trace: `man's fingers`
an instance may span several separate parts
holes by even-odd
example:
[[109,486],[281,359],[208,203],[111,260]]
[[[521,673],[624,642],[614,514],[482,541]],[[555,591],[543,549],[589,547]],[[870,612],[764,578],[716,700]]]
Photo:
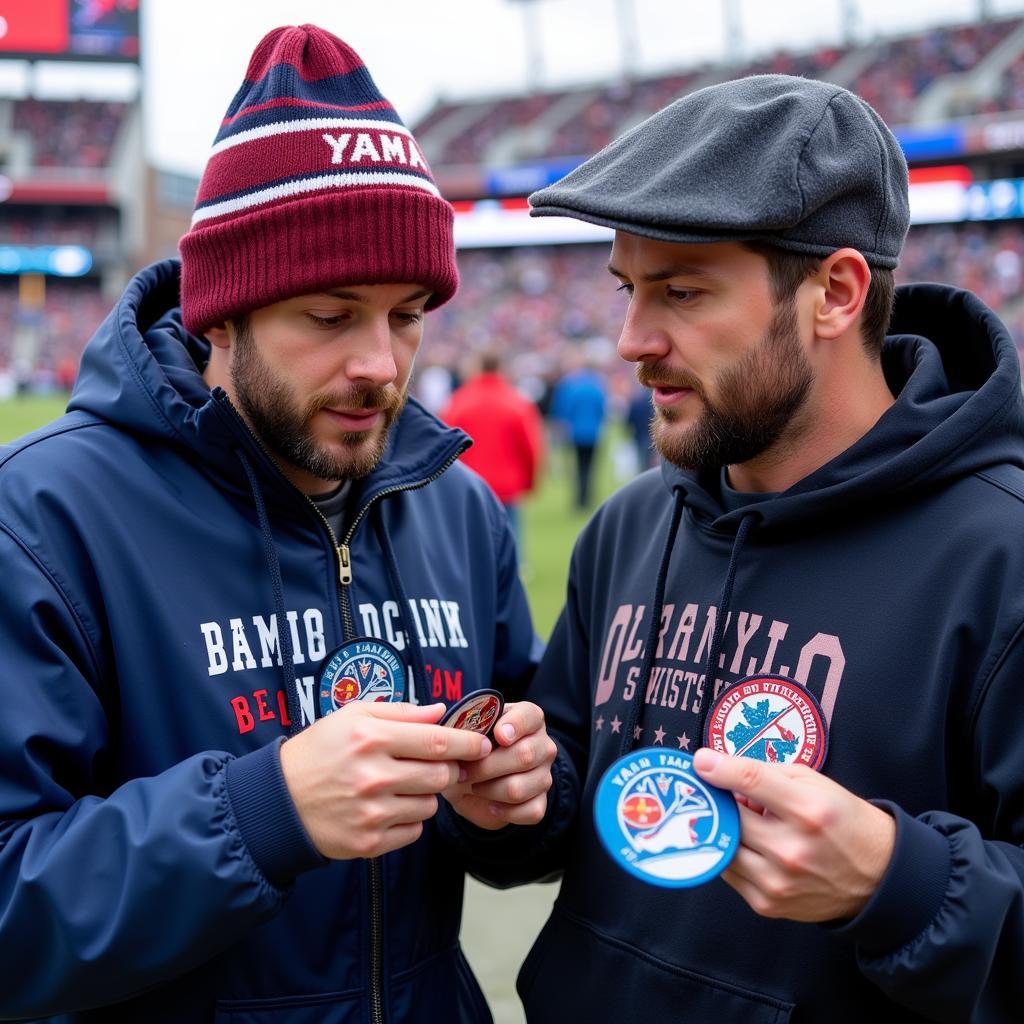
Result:
[[528,772],[540,766],[548,766],[554,758],[555,750],[554,743],[542,732],[532,734],[517,742],[511,747],[500,747],[493,751],[489,757],[476,763],[465,765],[466,773],[465,781],[472,783],[480,783],[503,776]]
[[535,704],[523,701],[505,705],[503,712],[493,730],[493,735],[499,744],[506,747],[522,737],[536,732],[544,727],[544,714],[540,707]]
[[484,757],[492,751],[492,744],[486,737],[474,732],[435,725],[406,722],[388,723],[390,729],[388,749],[393,757],[423,760],[472,762]]
[[495,813],[492,802],[476,796],[472,792],[459,790],[445,795],[447,799],[458,813],[479,827],[490,830],[502,828],[508,823]]
[[730,756],[706,747],[698,750],[694,756],[693,765],[698,774],[706,781],[719,788],[739,793],[770,811],[784,818],[793,800],[793,781],[782,767],[766,764],[751,758]]
[[394,775],[388,786],[390,791],[400,795],[437,794],[459,783],[461,769],[458,761],[435,761],[404,759],[396,759],[393,763]]
[[490,806],[490,811],[495,818],[504,823],[523,825],[536,825],[543,819],[547,806],[547,798],[546,793],[525,802],[512,805],[491,801]]
[[396,702],[352,702],[339,710],[342,714],[354,712],[364,714],[369,717],[394,721],[416,723],[436,723],[445,711],[445,705],[441,703],[426,705],[417,705],[402,701]]
[[380,856],[386,853],[408,846],[419,839],[423,831],[422,820],[413,823],[396,825],[387,830],[372,856]]
[[508,775],[488,781],[475,783],[472,787],[473,794],[485,799],[512,805],[524,803],[539,795],[546,794],[551,784],[551,773],[547,766],[541,766],[529,772]]

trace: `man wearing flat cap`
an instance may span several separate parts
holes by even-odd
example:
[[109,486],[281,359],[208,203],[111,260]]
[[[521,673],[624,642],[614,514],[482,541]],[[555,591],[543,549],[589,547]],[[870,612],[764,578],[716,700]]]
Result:
[[504,881],[565,871],[560,896],[518,979],[529,1021],[743,1022],[1008,1021],[1024,1014],[1024,456],[1024,407],[1014,343],[995,315],[970,293],[934,284],[892,286],[909,218],[907,168],[893,135],[868,105],[837,85],[768,75],[712,86],[674,102],[531,200],[535,216],[570,216],[616,229],[608,269],[625,298],[619,350],[652,394],[654,440],[664,462],[622,489],[595,514],[574,551],[565,607],[529,695],[544,708],[558,747],[548,822],[576,815],[572,827],[542,826]]

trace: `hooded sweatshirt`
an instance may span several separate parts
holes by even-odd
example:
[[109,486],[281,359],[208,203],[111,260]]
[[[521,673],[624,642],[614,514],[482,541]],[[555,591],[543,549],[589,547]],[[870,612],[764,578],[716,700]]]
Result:
[[[669,466],[643,474],[601,508],[580,537],[572,560],[567,602],[531,691],[560,747],[550,824],[528,852],[521,833],[514,863],[502,866],[497,843],[480,856],[476,870],[506,884],[564,869],[559,898],[518,979],[530,1024],[570,1020],[758,1024],[762,1022],[1003,1021],[1020,1018],[1024,1001],[1024,543],[1024,425],[1017,354],[1002,324],[980,301],[963,291],[923,284],[901,289],[882,365],[896,402],[861,440],[788,490],[725,511],[718,472],[699,477]],[[856,919],[817,925],[761,918],[719,877],[690,890],[657,888],[629,875],[610,859],[596,834],[593,810],[596,785],[608,765],[628,750],[646,746],[693,753],[701,744],[701,707],[745,675],[777,673],[804,683],[822,705],[831,736],[823,773],[862,798],[878,801],[896,817],[895,853],[877,891]],[[717,621],[723,625],[713,672],[708,669]]]
[[[0,451],[0,945],[0,1018],[61,1016],[61,1021],[235,1022],[487,1021],[491,1018],[457,943],[464,865],[430,821],[416,844],[372,861],[326,862],[309,842],[287,791],[277,758],[281,738],[319,717],[318,667],[331,650],[359,635],[385,638],[401,652],[414,701],[451,703],[474,689],[494,685],[510,700],[520,696],[539,655],[503,512],[482,481],[455,462],[469,441],[409,401],[377,470],[353,485],[346,535],[337,538],[311,501],[290,485],[221,391],[210,392],[200,374],[207,346],[183,330],[178,305],[178,265],[168,260],[139,273],[87,348],[67,416]],[[340,581],[339,555],[350,557],[351,582]]]

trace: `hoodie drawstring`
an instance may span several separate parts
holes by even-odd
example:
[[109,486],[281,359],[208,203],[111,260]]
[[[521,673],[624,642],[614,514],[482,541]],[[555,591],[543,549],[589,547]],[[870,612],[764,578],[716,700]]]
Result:
[[750,528],[757,516],[752,513],[744,516],[739,524],[734,540],[725,582],[716,617],[716,622],[705,668],[705,682],[696,738],[698,745],[703,745],[705,725],[710,706],[714,700],[714,684],[718,661],[730,608],[733,588],[738,567],[739,556]]
[[416,633],[411,628],[408,616],[410,606],[401,577],[391,541],[384,524],[381,504],[377,502],[371,513],[374,529],[383,552],[389,580],[398,600],[400,622],[405,635],[415,677],[415,686],[411,687],[419,700],[418,684],[427,685],[427,678],[422,650]]
[[676,490],[671,520],[657,579],[651,622],[637,687],[626,723],[622,740],[622,754],[628,753],[634,745],[634,732],[642,716],[642,710],[648,681],[652,670],[660,627],[660,623],[669,566],[672,551],[683,512],[685,495],[683,491]]
[[[638,681],[622,739],[622,753],[626,754],[634,747],[636,738],[634,734],[641,720],[647,690],[654,663],[660,630],[669,565],[685,502],[685,493],[677,489],[667,537],[656,583],[651,622]],[[705,682],[696,743],[702,745],[706,717],[713,698],[715,665],[721,648],[740,556],[748,533],[757,515],[752,512],[742,518],[735,536],[722,594],[718,607],[715,626],[705,668]]]
[[238,449],[237,454],[248,478],[258,517],[266,560],[273,588],[279,647],[282,660],[282,671],[288,711],[291,722],[288,735],[295,735],[301,728],[301,710],[297,694],[292,643],[284,604],[282,575],[268,515],[256,474],[246,454]]

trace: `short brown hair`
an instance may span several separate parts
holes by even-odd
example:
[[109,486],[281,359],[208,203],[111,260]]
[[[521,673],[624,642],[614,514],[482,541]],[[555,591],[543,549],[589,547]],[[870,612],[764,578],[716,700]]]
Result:
[[[821,261],[819,257],[805,256],[761,241],[746,241],[741,244],[747,249],[764,257],[768,265],[769,277],[776,303],[792,300],[803,281],[817,271]],[[894,275],[891,269],[872,266],[871,279],[862,313],[861,332],[865,350],[874,360],[879,358],[893,310],[895,291]]]

